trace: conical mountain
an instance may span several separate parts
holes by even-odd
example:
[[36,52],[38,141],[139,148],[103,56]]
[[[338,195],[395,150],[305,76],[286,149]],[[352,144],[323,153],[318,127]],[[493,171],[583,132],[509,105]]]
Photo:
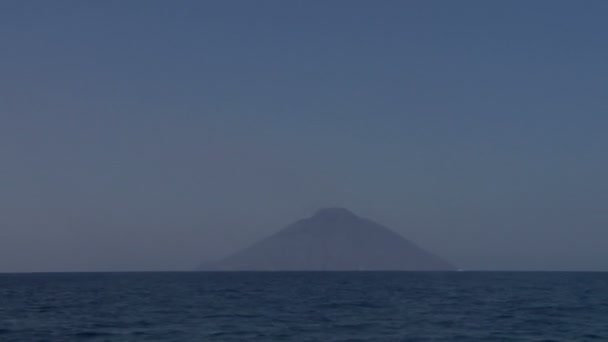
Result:
[[388,270],[424,271],[429,270],[456,270],[452,264],[425,250],[393,231],[368,219],[362,218],[343,208],[327,208],[320,210],[311,217],[297,221],[269,237],[220,261],[203,266],[200,270],[263,271],[305,271]]

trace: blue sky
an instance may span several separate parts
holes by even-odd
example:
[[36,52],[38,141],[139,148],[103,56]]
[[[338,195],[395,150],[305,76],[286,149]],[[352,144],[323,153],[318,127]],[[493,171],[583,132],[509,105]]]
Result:
[[608,48],[608,4],[604,1],[117,1],[58,1],[1,1],[0,6],[0,271],[189,269],[203,260],[228,253],[324,206],[343,206],[383,223],[466,269],[608,269],[604,242],[608,240],[607,130]]

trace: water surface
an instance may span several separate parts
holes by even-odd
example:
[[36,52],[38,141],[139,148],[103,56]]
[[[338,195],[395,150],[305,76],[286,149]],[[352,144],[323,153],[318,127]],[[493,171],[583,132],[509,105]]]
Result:
[[194,273],[132,273],[0,274],[0,341],[59,341],[80,340],[103,341],[440,341],[608,341],[608,273],[412,272],[342,272]]

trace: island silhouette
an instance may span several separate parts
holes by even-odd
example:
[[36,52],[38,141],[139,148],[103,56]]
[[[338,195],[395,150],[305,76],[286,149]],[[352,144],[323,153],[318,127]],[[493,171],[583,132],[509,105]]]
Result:
[[246,248],[218,261],[204,264],[198,269],[204,271],[452,271],[457,269],[454,265],[440,257],[424,249],[392,230],[367,218],[363,218],[344,208],[325,208],[317,211],[313,216],[297,221],[274,234]]

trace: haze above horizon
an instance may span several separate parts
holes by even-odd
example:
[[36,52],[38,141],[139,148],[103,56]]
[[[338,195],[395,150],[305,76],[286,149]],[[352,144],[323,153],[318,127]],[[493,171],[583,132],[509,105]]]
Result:
[[98,1],[6,1],[0,2],[0,181],[0,272],[65,271],[189,270],[204,261],[223,257],[323,207],[343,207],[378,222],[468,270],[608,270],[608,181],[608,122],[606,94],[608,87],[608,2],[602,1],[345,1]]

